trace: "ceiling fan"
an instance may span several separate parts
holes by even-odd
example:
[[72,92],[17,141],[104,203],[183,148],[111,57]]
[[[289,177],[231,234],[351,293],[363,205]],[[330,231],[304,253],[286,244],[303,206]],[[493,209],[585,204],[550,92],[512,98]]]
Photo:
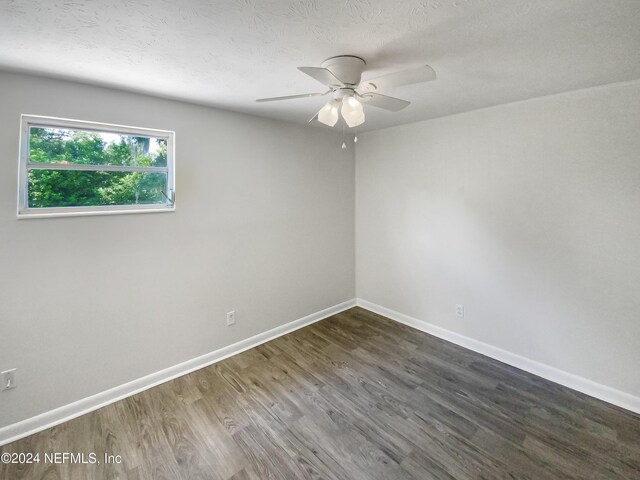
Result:
[[376,92],[388,88],[430,81],[436,79],[436,72],[428,65],[383,75],[369,80],[362,81],[361,76],[367,63],[360,57],[349,55],[343,55],[330,58],[324,61],[320,67],[298,67],[299,70],[330,88],[323,93],[313,93],[257,99],[256,102],[267,102],[321,96],[333,94],[333,99],[326,104],[311,118],[310,122],[316,119],[323,124],[333,127],[338,122],[340,113],[346,124],[350,127],[355,127],[365,122],[363,103],[369,105],[391,111],[398,111],[409,105],[409,101],[383,95]]

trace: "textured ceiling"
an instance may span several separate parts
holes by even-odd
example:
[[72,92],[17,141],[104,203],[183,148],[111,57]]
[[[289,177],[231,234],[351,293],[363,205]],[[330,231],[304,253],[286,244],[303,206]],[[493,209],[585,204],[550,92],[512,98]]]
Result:
[[318,66],[325,58],[342,54],[360,55],[368,63],[364,78],[426,63],[436,70],[439,79],[429,83],[400,87],[382,93],[410,100],[413,104],[397,114],[365,106],[367,116],[366,129],[375,129],[539,96],[604,84],[640,78],[640,0],[234,0],[216,1],[192,0],[0,0],[0,69],[31,72],[170,97],[304,124],[322,106],[327,97],[257,104],[255,98],[323,91],[322,86],[295,69],[300,65]]

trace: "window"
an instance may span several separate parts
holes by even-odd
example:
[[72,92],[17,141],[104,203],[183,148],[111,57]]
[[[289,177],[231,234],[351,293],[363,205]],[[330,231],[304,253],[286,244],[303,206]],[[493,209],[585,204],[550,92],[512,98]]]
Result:
[[170,211],[174,210],[174,132],[45,117],[22,115],[20,154],[18,217],[32,217]]

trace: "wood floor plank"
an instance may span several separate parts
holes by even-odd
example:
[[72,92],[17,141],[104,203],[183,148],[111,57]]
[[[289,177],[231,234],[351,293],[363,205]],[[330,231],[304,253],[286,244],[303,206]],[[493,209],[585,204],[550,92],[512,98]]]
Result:
[[26,464],[0,464],[0,479],[101,479],[186,479],[253,480],[257,479],[396,480],[554,480],[640,480],[640,416],[608,404],[400,324],[360,308],[354,308],[250,350],[88,414],[0,448],[0,453],[88,453],[121,455],[121,463],[79,464],[70,462]]

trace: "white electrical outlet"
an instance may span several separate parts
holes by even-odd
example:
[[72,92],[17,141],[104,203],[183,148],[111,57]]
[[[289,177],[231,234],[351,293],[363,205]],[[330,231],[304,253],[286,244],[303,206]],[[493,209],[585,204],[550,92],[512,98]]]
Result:
[[16,381],[15,379],[16,369],[12,369],[10,370],[4,371],[0,373],[2,381],[2,391],[12,389],[16,387]]
[[456,314],[459,317],[464,317],[464,306],[459,304],[456,304],[455,308]]
[[231,312],[227,312],[226,321],[227,326],[230,326],[235,324],[235,311],[229,311]]

